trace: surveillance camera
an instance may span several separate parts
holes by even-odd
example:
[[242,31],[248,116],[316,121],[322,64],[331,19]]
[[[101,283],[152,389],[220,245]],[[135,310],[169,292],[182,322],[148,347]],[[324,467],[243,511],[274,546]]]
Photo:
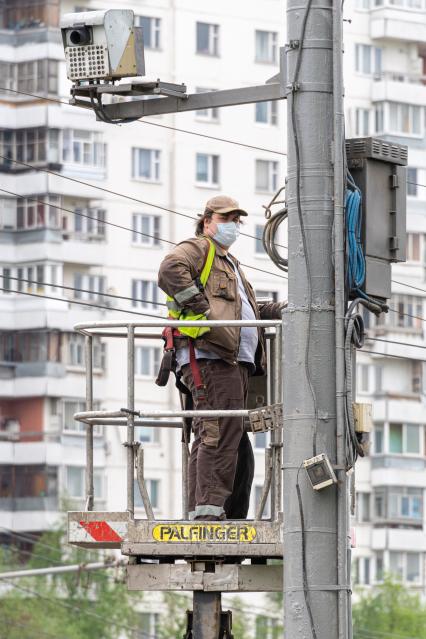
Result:
[[67,71],[67,76],[71,81],[98,80],[110,81],[120,79],[124,77],[137,77],[145,74],[144,55],[142,28],[134,26],[134,13],[130,10],[104,10],[67,14],[62,17],[60,26],[65,54]]

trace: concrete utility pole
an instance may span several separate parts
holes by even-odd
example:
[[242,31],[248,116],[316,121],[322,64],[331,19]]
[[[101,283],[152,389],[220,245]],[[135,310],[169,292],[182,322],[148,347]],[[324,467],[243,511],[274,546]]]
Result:
[[[289,304],[283,315],[284,361],[284,449],[284,626],[286,639],[347,639],[351,636],[349,616],[347,518],[347,487],[344,466],[343,364],[344,297],[343,226],[344,167],[343,160],[342,52],[340,0],[326,0],[320,3],[310,0],[287,0],[288,48],[288,175],[287,194],[289,229]],[[326,452],[340,483],[318,491],[313,490],[302,464],[304,460]]]

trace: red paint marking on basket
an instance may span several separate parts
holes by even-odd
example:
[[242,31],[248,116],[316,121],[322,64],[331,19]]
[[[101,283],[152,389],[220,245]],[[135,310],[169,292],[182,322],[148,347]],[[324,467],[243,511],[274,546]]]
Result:
[[105,521],[93,521],[89,522],[81,521],[79,523],[94,540],[100,542],[119,542],[123,541],[123,538],[117,534],[117,532]]

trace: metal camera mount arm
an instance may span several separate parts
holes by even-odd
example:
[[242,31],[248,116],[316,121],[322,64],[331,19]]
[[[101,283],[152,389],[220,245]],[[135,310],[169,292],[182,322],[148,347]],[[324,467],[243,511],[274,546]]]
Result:
[[[109,82],[102,83],[88,82],[77,82],[72,86],[70,103],[77,106],[94,110],[98,120],[115,123],[128,122],[147,116],[213,108],[284,99],[287,97],[286,76],[284,65],[284,48],[280,52],[280,72],[268,80],[265,84],[233,89],[191,94],[187,94],[187,87],[183,84],[175,84],[159,81],[135,81],[130,83],[116,84]],[[119,97],[133,97],[131,101],[115,102],[108,104],[104,104],[102,99],[104,95]],[[145,99],[148,96],[158,96],[158,98]]]

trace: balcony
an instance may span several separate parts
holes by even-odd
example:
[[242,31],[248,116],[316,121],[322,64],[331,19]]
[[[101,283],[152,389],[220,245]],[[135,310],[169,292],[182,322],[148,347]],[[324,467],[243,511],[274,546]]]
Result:
[[426,102],[426,76],[422,75],[400,73],[394,72],[384,72],[374,78],[372,86],[372,96],[371,98],[373,102],[391,102],[404,103],[423,107]]
[[[383,4],[372,9],[370,23],[370,38],[377,40],[393,40],[414,43],[422,43],[426,42],[426,32],[425,9],[424,0],[418,0],[415,2],[412,0],[399,0],[399,6],[391,5],[389,0],[382,0]],[[419,6],[412,8],[410,7],[416,4]],[[381,0],[375,0],[377,4]]]
[[382,550],[411,551],[426,551],[426,536],[423,530],[390,529],[386,528],[375,528],[372,532],[372,542],[371,546],[373,550]]

